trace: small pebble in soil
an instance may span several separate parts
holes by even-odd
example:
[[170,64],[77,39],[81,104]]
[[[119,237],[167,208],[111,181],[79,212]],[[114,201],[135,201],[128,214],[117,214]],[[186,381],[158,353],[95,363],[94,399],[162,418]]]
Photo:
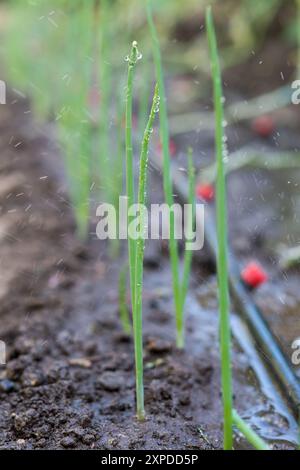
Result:
[[18,446],[23,447],[26,443],[27,442],[23,439],[19,439],[16,441]]
[[152,435],[154,439],[164,440],[167,436],[168,435],[167,432],[163,431],[154,431]]
[[169,342],[161,339],[150,339],[147,345],[147,350],[152,353],[166,353],[171,351],[172,347],[172,343]]
[[27,362],[25,358],[24,357],[22,358],[14,359],[8,362],[6,366],[6,370],[7,378],[13,380],[17,380],[19,379],[22,372],[25,368],[27,364],[26,362]]
[[98,350],[98,346],[96,342],[92,341],[89,341],[84,345],[84,349],[86,353],[88,356],[92,356],[96,354],[97,354]]
[[82,438],[82,442],[87,445],[88,445],[92,444],[95,440],[95,437],[93,435],[89,434],[85,434]]
[[84,368],[90,368],[92,365],[91,361],[89,359],[85,358],[72,358],[68,361],[71,366],[76,366]]
[[189,393],[185,393],[187,394],[182,394],[182,395],[179,400],[180,405],[185,406],[186,406],[190,405],[190,401],[191,402]]
[[11,417],[13,420],[13,427],[15,431],[19,432],[23,429],[24,429],[27,423],[27,420],[23,417],[14,413],[11,416]]
[[109,438],[107,442],[108,446],[112,447],[116,447],[118,445],[119,441],[117,438]]
[[42,448],[46,446],[46,439],[44,438],[40,439],[36,442],[35,448],[36,447]]
[[76,447],[76,440],[72,437],[68,436],[61,439],[60,444],[65,448],[72,448]]
[[132,340],[131,339],[130,335],[129,335],[122,331],[123,332],[118,332],[114,334],[114,341],[118,343],[128,343]]
[[15,383],[7,379],[5,379],[0,381],[0,391],[7,393],[9,393],[17,389]]
[[89,414],[85,414],[81,415],[80,420],[80,425],[84,428],[88,427],[91,423],[92,418],[92,414],[91,413]]
[[36,372],[26,371],[26,369],[23,373],[22,378],[22,384],[26,387],[34,387],[42,385],[44,382],[45,378],[42,372],[38,371]]
[[110,372],[105,372],[98,378],[97,382],[104,390],[109,391],[119,391],[123,384],[123,378],[118,373]]
[[91,324],[90,331],[93,334],[97,334],[102,333],[103,329],[113,330],[115,326],[115,325],[114,321],[109,318],[109,316],[99,320],[97,320]]
[[71,429],[68,433],[69,434],[75,435],[76,437],[81,438],[83,437],[85,432],[83,428],[79,426],[76,427]]

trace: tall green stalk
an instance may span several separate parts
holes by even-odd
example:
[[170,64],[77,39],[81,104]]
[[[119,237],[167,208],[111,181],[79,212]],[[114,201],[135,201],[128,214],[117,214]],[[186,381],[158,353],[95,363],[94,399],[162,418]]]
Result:
[[[77,224],[77,231],[81,239],[85,239],[87,235],[89,212],[90,178],[91,136],[91,123],[87,117],[87,99],[91,83],[92,67],[89,58],[92,48],[92,36],[91,29],[93,14],[92,4],[79,4],[70,14],[65,28],[66,48],[64,52],[64,65],[63,70],[67,77],[77,77],[77,79],[71,79],[59,84],[58,89],[56,106],[62,107],[55,110],[57,114],[57,120],[62,138],[66,148],[66,157],[65,162],[70,188],[70,192]],[[81,38],[81,42],[79,51],[75,41],[79,34]],[[69,59],[66,63],[66,54]]]
[[[100,131],[99,140],[100,153],[99,157],[100,166],[97,168],[101,170],[101,191],[107,202],[114,205],[116,211],[117,221],[118,219],[118,199],[121,192],[120,179],[120,173],[118,173],[118,163],[117,159],[119,155],[112,155],[111,149],[110,132],[110,113],[112,93],[112,81],[113,77],[111,61],[111,34],[110,27],[112,14],[112,6],[110,0],[101,0],[100,5],[100,48],[101,52],[100,57],[100,74],[99,72],[101,91],[101,95],[99,127]],[[110,254],[113,258],[117,257],[119,250],[119,238],[109,240],[109,250]]]
[[152,65],[148,57],[147,57],[145,61],[143,59],[143,66],[141,75],[140,80],[140,94],[139,98],[138,121],[138,128],[139,136],[142,138],[145,127],[147,123],[147,118],[149,102],[149,97],[151,90],[150,88],[151,84],[148,79],[149,75],[151,72],[151,67]]
[[181,293],[179,275],[179,260],[177,240],[175,238],[175,219],[172,207],[174,203],[171,173],[171,169],[169,147],[169,132],[166,97],[162,64],[161,55],[158,37],[152,14],[151,1],[146,0],[147,14],[148,22],[152,40],[153,53],[160,98],[161,98],[160,109],[160,128],[163,156],[163,184],[166,203],[170,209],[170,217],[169,221],[170,231],[170,240],[169,244],[172,275],[172,280],[175,310],[177,337],[176,341],[179,348],[184,347],[184,339],[182,326],[183,322],[181,306]]
[[135,303],[133,311],[134,336],[135,348],[136,380],[137,416],[139,420],[144,419],[144,398],[143,375],[143,346],[142,323],[142,302],[143,280],[143,265],[145,241],[145,227],[147,227],[144,210],[143,209],[146,205],[147,183],[148,155],[148,151],[150,138],[153,131],[153,127],[155,116],[159,109],[159,100],[158,87],[156,86],[151,109],[147,125],[145,130],[141,148],[138,197],[139,210],[138,223],[140,234],[136,242],[135,277],[136,275],[135,296]]
[[127,304],[126,299],[126,295],[127,275],[128,267],[127,262],[121,270],[120,269],[119,280],[119,293],[119,310],[120,318],[123,330],[125,334],[130,335],[131,333],[131,325]]
[[103,193],[108,202],[111,203],[111,185],[112,185],[110,169],[111,168],[109,150],[110,145],[109,136],[110,122],[109,118],[110,104],[111,80],[110,65],[109,66],[110,56],[109,33],[108,24],[109,26],[109,0],[101,0],[100,7],[100,23],[101,27],[100,32],[100,55],[99,72],[101,92],[101,108],[99,124],[100,130],[99,142],[100,146],[100,162],[99,169],[101,169],[101,184],[103,189]]
[[[114,186],[112,196],[112,203],[116,209],[117,225],[117,234],[119,230],[119,220],[120,216],[119,211],[119,199],[120,195],[123,191],[124,165],[124,149],[125,139],[123,126],[125,115],[124,86],[123,80],[119,87],[118,93],[116,93],[116,101],[117,99],[116,108],[115,132],[116,134],[115,157],[112,168],[114,176]],[[120,252],[120,241],[117,237],[115,240],[111,240],[111,256],[116,259]]]
[[[139,53],[136,40],[132,44],[131,55],[127,57],[128,63],[127,89],[126,92],[126,103],[125,118],[126,122],[125,127],[126,162],[126,190],[128,206],[129,208],[133,205],[135,200],[134,185],[133,157],[132,126],[132,113],[133,89],[134,69],[139,57]],[[128,236],[128,249],[129,259],[130,279],[131,301],[132,305],[135,305],[135,287],[136,283],[135,278],[135,260],[136,258],[135,241]],[[128,210],[127,219],[127,226],[130,227],[131,218]]]
[[[128,205],[127,222],[128,232],[128,247],[130,280],[131,300],[133,319],[135,357],[136,389],[137,419],[143,420],[145,415],[144,408],[143,365],[142,311],[143,268],[144,248],[144,237],[145,215],[143,211],[139,211],[138,223],[140,234],[137,240],[132,237],[129,230],[131,223],[130,209],[135,202],[133,159],[132,134],[132,111],[133,91],[134,69],[137,62],[141,57],[136,40],[132,44],[131,54],[125,59],[128,61],[128,69],[126,99],[126,127],[125,131],[126,151],[126,186]],[[149,143],[156,112],[158,112],[159,102],[158,87],[156,87],[150,114],[143,138],[141,147],[140,164],[138,198],[138,203],[144,207],[146,200],[146,191]]]
[[210,57],[213,82],[214,97],[215,119],[215,137],[217,168],[216,202],[218,247],[217,258],[218,286],[220,323],[221,376],[223,400],[224,428],[224,450],[232,449],[233,442],[232,421],[232,384],[231,361],[231,340],[229,306],[228,272],[227,221],[227,210],[226,185],[224,171],[224,130],[223,125],[224,121],[223,98],[221,76],[216,37],[211,9],[209,6],[206,11],[206,23],[210,53]]

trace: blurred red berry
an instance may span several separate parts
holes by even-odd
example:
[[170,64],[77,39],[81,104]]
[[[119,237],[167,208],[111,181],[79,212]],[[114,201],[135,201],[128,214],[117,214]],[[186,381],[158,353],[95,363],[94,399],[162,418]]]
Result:
[[265,138],[268,137],[274,132],[275,128],[274,122],[271,116],[265,115],[264,116],[260,116],[254,119],[252,125],[254,131],[260,136]]
[[175,156],[175,155],[177,151],[176,145],[174,141],[175,140],[170,139],[169,144],[169,151],[171,156]]
[[196,196],[201,199],[208,202],[214,199],[214,187],[210,184],[198,184],[196,188]]
[[267,274],[263,269],[257,262],[253,261],[246,265],[244,269],[243,269],[241,273],[241,277],[244,282],[244,283],[253,288],[255,288],[266,282],[268,280],[268,276]]
[[[170,154],[172,157],[176,155],[177,149],[176,145],[173,139],[170,139],[169,142],[169,150]],[[162,154],[162,145],[160,141],[159,142],[157,146],[157,152],[160,154]]]

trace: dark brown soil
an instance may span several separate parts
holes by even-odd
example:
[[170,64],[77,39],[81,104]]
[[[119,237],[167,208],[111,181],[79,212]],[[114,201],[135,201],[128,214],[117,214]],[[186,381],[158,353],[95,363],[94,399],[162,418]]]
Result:
[[[135,418],[133,345],[131,339],[122,333],[118,315],[117,281],[120,264],[109,259],[106,244],[93,240],[86,247],[76,240],[72,215],[62,182],[58,177],[58,150],[46,136],[50,128],[38,128],[30,116],[28,103],[14,95],[10,106],[2,107],[0,117],[1,148],[0,169],[1,214],[0,219],[0,296],[0,338],[7,344],[7,365],[0,368],[0,444],[2,449],[58,449],[62,448],[131,449],[216,449],[222,447],[221,404],[217,333],[217,316],[214,275],[209,275],[200,268],[196,269],[192,292],[187,303],[187,348],[181,353],[174,348],[174,329],[170,275],[168,262],[158,244],[151,253],[151,263],[146,263],[144,302],[145,387],[146,421],[140,424]],[[235,381],[235,406],[241,411],[268,406],[267,399],[256,389],[246,356],[235,346],[233,366]]]

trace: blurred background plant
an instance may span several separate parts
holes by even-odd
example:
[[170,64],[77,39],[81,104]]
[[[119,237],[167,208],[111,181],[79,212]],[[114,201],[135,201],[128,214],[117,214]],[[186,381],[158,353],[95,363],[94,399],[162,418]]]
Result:
[[[45,0],[1,0],[0,5],[1,44],[0,49],[3,72],[9,85],[32,99],[36,116],[56,122],[68,177],[70,194],[80,236],[84,238],[88,233],[91,192],[101,199],[115,203],[123,190],[123,151],[124,147],[122,127],[124,123],[124,60],[128,46],[135,38],[143,51],[143,62],[137,74],[136,86],[139,91],[134,108],[136,126],[140,137],[145,124],[146,111],[149,104],[149,91],[155,82],[151,54],[151,40],[147,27],[144,1],[136,0],[53,0],[50,4]],[[262,0],[254,6],[251,0],[188,0],[182,9],[182,0],[153,0],[154,17],[160,39],[167,79],[172,83],[167,83],[168,109],[175,119],[170,121],[171,132],[195,130],[196,117],[193,112],[207,104],[211,110],[211,101],[207,101],[211,87],[208,53],[204,31],[205,6],[212,3],[218,33],[224,81],[230,81],[230,92],[235,102],[271,91],[277,92],[270,101],[275,102],[281,88],[297,77],[299,32],[297,25],[300,7],[299,0]],[[115,242],[111,252],[117,253],[119,243]],[[285,103],[290,99],[286,92],[281,101]],[[251,73],[251,81],[243,71],[247,69]]]

